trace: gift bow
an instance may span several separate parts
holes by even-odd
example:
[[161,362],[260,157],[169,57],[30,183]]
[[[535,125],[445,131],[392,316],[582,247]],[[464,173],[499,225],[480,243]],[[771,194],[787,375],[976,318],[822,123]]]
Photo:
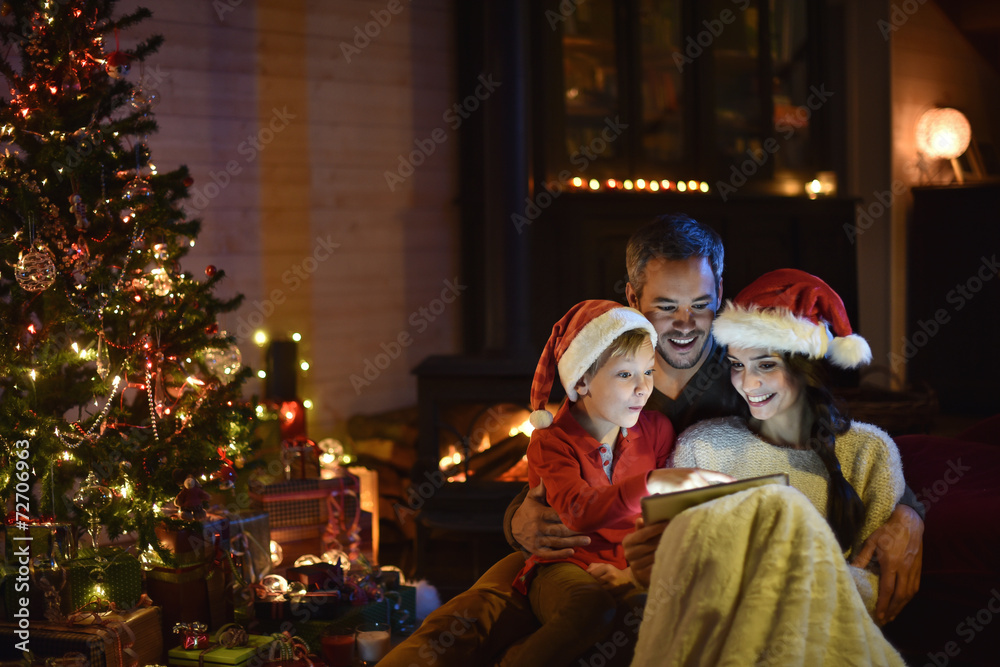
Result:
[[62,658],[48,657],[44,663],[46,667],[86,667],[88,660],[82,653],[76,652],[65,653]]
[[183,634],[182,645],[185,650],[204,648],[210,644],[207,632],[207,627],[204,623],[198,622],[189,622],[185,623],[175,623],[173,630],[173,634]]
[[[110,644],[112,640],[103,633],[104,630],[110,631],[124,660],[127,660],[126,665],[138,665],[138,655],[134,648],[136,638],[135,634],[122,615],[111,604],[112,610],[103,614],[87,609],[88,603],[68,616],[65,621],[69,626],[78,625],[102,628],[100,636],[106,644]],[[142,606],[142,598],[137,606]],[[144,594],[143,599],[149,600]]]
[[221,627],[218,631],[216,637],[216,641],[225,648],[230,649],[247,645],[249,638],[247,631],[240,625],[236,623],[229,623]]
[[281,633],[274,633],[272,636],[272,642],[269,648],[269,661],[282,660],[293,660],[302,659],[306,661],[309,667],[312,667],[313,664],[309,658],[309,651],[308,646],[299,636],[292,636],[288,630]]

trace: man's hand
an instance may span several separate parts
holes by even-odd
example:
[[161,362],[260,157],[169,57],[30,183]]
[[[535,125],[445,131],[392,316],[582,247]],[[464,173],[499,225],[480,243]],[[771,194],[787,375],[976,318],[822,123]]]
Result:
[[875,553],[880,571],[880,582],[875,617],[879,625],[892,621],[918,590],[922,564],[922,539],[924,524],[914,509],[904,505],[898,505],[887,523],[872,533],[852,561],[852,565],[862,568],[867,566]]
[[563,524],[557,512],[547,505],[544,487],[544,483],[540,481],[536,487],[530,489],[524,501],[511,518],[511,530],[514,537],[522,547],[540,559],[547,560],[565,559],[573,555],[573,548],[585,546],[591,542],[587,535],[580,535],[572,531]]
[[648,589],[656,550],[663,532],[669,522],[661,522],[646,526],[641,518],[636,518],[636,531],[626,535],[623,539],[624,552],[634,578],[642,587]]

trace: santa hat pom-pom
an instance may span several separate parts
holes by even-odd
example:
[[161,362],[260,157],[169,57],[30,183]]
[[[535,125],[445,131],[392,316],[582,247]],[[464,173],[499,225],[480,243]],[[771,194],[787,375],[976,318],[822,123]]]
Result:
[[856,334],[851,334],[847,336],[834,338],[829,344],[828,356],[831,362],[840,367],[848,369],[867,364],[872,360],[871,348],[864,338]]
[[528,420],[535,429],[544,429],[551,425],[553,421],[553,415],[546,410],[542,409],[543,410],[536,410],[531,413]]

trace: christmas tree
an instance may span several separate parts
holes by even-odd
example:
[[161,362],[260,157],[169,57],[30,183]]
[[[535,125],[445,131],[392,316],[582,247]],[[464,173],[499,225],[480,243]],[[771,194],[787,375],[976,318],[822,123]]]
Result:
[[140,550],[156,543],[154,527],[190,476],[209,491],[232,488],[236,467],[248,452],[253,409],[241,394],[250,370],[242,368],[234,339],[218,329],[217,315],[238,308],[240,298],[222,300],[213,294],[224,273],[210,266],[194,273],[183,271],[180,263],[198,235],[200,221],[187,218],[182,206],[192,181],[185,167],[163,174],[151,163],[147,137],[157,129],[151,109],[157,93],[142,78],[144,60],[156,51],[163,38],[150,36],[130,50],[119,49],[118,36],[151,16],[145,8],[115,18],[113,0],[25,0],[3,3],[0,21],[0,69],[10,96],[0,100],[0,311],[4,328],[0,337],[0,488],[9,505],[8,522],[40,520],[103,524],[111,537],[135,530]]

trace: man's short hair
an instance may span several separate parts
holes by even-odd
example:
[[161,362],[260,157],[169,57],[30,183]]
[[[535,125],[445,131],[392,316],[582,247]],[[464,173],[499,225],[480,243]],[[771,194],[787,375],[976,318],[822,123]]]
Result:
[[645,267],[651,259],[685,260],[694,257],[704,257],[709,260],[717,288],[721,281],[724,264],[724,249],[720,236],[710,227],[683,214],[669,214],[658,217],[635,232],[628,241],[626,252],[626,261],[629,280],[637,296],[641,296],[645,283]]

